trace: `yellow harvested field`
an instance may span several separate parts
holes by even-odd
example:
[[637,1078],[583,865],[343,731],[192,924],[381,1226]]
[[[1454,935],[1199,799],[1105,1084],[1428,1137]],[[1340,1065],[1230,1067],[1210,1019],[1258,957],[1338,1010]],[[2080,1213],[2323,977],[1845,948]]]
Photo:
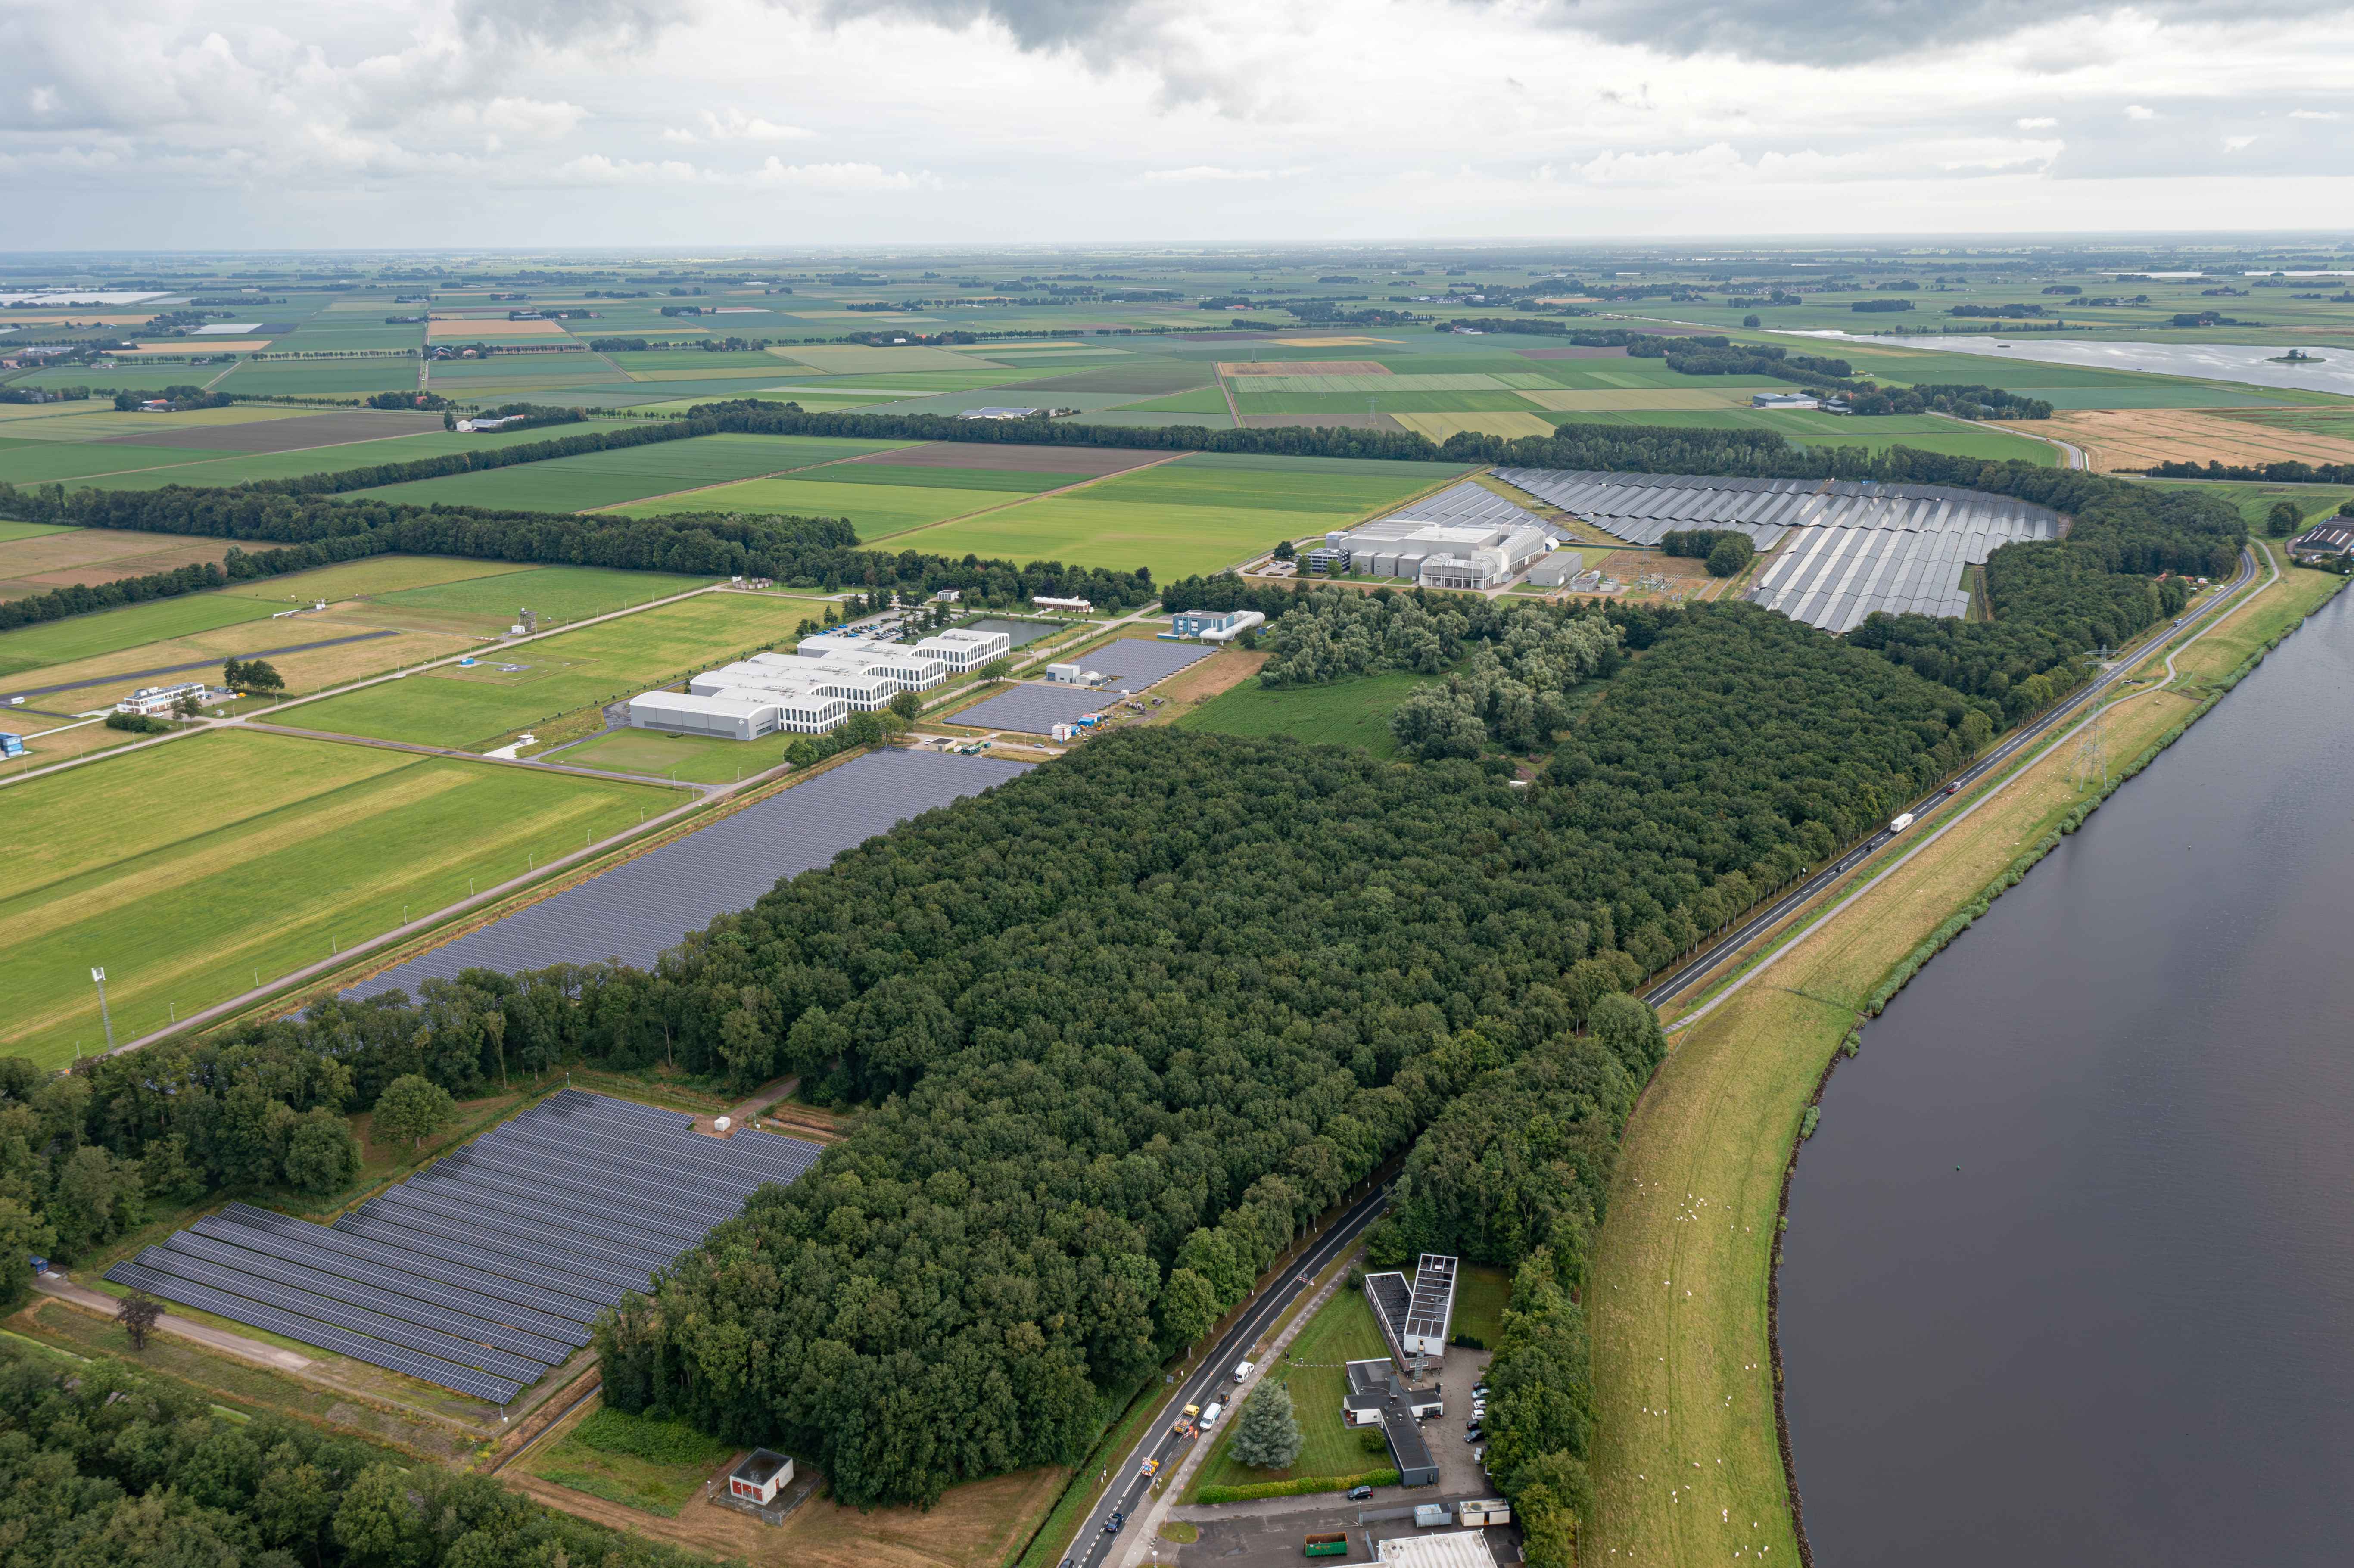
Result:
[[564,323],[550,319],[512,321],[503,317],[473,318],[436,316],[428,322],[428,341],[469,341],[480,338],[558,336],[566,335]]
[[1687,388],[1661,387],[1639,387],[1622,389],[1578,390],[1521,390],[1520,395],[1536,407],[1554,411],[1643,410],[1718,410],[1747,405],[1748,394]]
[[2314,463],[2354,463],[2354,440],[2264,424],[2211,412],[2174,409],[2094,410],[2059,411],[2047,420],[2004,422],[2025,434],[2052,437],[2084,447],[2094,471],[2138,471],[2164,461],[2220,462],[2229,465],[2257,465],[2275,461],[2300,461]]
[[1512,412],[1466,413],[1395,413],[1389,416],[1403,427],[1439,442],[1458,432],[1470,431],[1511,439],[1525,437],[1551,437],[1557,427],[1535,415]]

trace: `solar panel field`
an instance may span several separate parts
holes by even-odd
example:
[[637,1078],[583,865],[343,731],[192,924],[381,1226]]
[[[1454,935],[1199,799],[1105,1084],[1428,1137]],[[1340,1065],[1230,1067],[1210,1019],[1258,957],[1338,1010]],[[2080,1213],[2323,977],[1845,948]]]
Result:
[[10,1010],[0,1020],[0,1050],[54,1065],[106,1044],[88,970],[106,967],[114,1034],[126,1041],[297,969],[465,895],[471,877],[487,885],[677,803],[678,795],[663,789],[229,729],[196,736],[9,787],[0,816],[0,948],[8,953]]
[[324,1227],[237,1203],[107,1271],[106,1279],[194,1308],[502,1405],[587,1345],[593,1319],[696,1243],[764,1183],[792,1181],[818,1160],[820,1145],[752,1130],[722,1139],[695,1133],[689,1116],[566,1088]]

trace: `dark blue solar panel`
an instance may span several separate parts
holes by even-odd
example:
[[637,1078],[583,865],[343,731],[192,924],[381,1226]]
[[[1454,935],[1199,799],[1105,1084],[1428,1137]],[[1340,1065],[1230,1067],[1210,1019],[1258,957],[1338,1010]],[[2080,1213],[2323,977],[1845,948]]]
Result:
[[323,1322],[310,1319],[131,1263],[122,1263],[108,1271],[106,1278],[170,1300],[460,1392],[502,1404],[511,1402],[520,1391],[518,1383],[417,1353]]
[[370,979],[342,993],[355,999],[402,987],[414,992],[426,978],[453,978],[462,968],[480,967],[506,972],[613,959],[648,969],[659,954],[721,913],[746,908],[784,878],[818,865],[902,821],[1017,777],[1026,766],[995,759],[886,750],[863,756],[737,811]]
[[[431,1278],[456,1284],[502,1302],[513,1302],[539,1310],[552,1318],[587,1325],[602,1308],[603,1303],[443,1258],[405,1252],[343,1231],[309,1224],[232,1202],[219,1217],[235,1223],[239,1231],[298,1247],[312,1246],[336,1260],[354,1257],[413,1270]],[[200,1221],[196,1229],[243,1245],[246,1236],[211,1229],[219,1220]]]

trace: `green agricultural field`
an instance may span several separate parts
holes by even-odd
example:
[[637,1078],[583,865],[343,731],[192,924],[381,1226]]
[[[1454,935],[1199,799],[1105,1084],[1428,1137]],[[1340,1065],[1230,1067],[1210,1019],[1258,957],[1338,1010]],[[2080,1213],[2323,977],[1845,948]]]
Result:
[[5,520],[0,520],[0,544],[64,531],[64,525],[35,524]]
[[[216,389],[260,396],[333,396],[416,389],[419,361],[402,355],[345,359],[245,361]],[[119,381],[120,371],[109,374]]]
[[[282,722],[299,727],[451,747],[482,748],[564,714],[627,697],[790,637],[808,612],[806,600],[720,592],[499,651],[471,670],[447,665],[285,711]],[[513,585],[509,577],[493,581],[498,589]]]
[[472,574],[404,588],[387,588],[371,592],[373,601],[393,615],[482,623],[480,630],[498,632],[513,622],[519,609],[530,608],[544,630],[709,586],[713,579],[683,575],[582,567],[528,567],[509,572]]
[[655,731],[624,728],[556,753],[550,759],[569,766],[698,783],[726,783],[780,764],[785,736],[779,736],[748,743],[718,737],[671,735]]
[[1207,386],[1153,399],[1125,405],[1129,411],[1138,413],[1181,413],[1225,414],[1229,412],[1225,397],[1218,386]]
[[246,990],[300,968],[464,895],[470,876],[487,885],[667,809],[678,797],[663,789],[249,732],[218,731],[131,753],[8,788],[0,819],[0,949],[8,952],[9,1005],[0,1019],[0,1048],[53,1067],[106,1045],[89,969],[104,966],[115,1038],[125,1042]]
[[1256,392],[1243,383],[1236,383],[1235,404],[1242,415],[1281,414],[1326,417],[1404,412],[1480,412],[1529,411],[1530,403],[1511,390],[1407,392],[1398,391],[1347,393]]
[[1147,567],[1161,580],[1222,568],[1256,549],[1354,521],[1467,471],[1461,465],[1193,454],[1185,458],[963,521],[952,521],[900,536],[895,543],[954,557],[969,552],[1023,560],[1044,559],[1116,569]]
[[1373,1450],[1362,1442],[1363,1430],[1379,1436],[1379,1428],[1352,1429],[1344,1425],[1341,1414],[1347,1387],[1344,1361],[1386,1358],[1387,1348],[1363,1291],[1341,1289],[1316,1313],[1293,1341],[1282,1363],[1268,1368],[1262,1376],[1287,1383],[1305,1441],[1299,1458],[1288,1470],[1264,1471],[1238,1463],[1229,1454],[1236,1408],[1222,1418],[1214,1450],[1197,1472],[1187,1495],[1197,1495],[1203,1488],[1309,1478],[1350,1477],[1392,1466],[1387,1449]]
[[1320,685],[1268,689],[1253,679],[1210,700],[1174,721],[1177,727],[1256,737],[1285,733],[1303,742],[1358,747],[1383,759],[1396,755],[1390,726],[1390,715],[1414,688],[1433,679],[1412,672],[1389,672]]
[[836,469],[828,468],[800,475],[758,480],[700,493],[695,496],[616,507],[612,513],[624,516],[685,511],[769,513],[790,515],[840,517],[849,520],[864,544],[893,539],[945,519],[1002,504],[1015,497],[1000,489],[971,489],[835,481]]
[[[906,444],[894,442],[727,433],[596,452],[356,492],[366,496],[414,504],[443,503],[556,512],[598,508],[712,487]],[[705,501],[700,495],[657,506],[656,511],[706,510]]]
[[786,484],[871,485],[896,488],[920,488],[1002,493],[1005,499],[1064,487],[1085,481],[1086,475],[1063,472],[1039,472],[979,468],[945,468],[876,461],[838,464],[801,476],[783,476],[779,482]]
[[469,579],[549,571],[577,572],[617,580],[637,581],[642,574],[607,571],[602,568],[538,568],[526,564],[428,556],[386,555],[276,577],[244,580],[219,591],[224,595],[267,601],[281,609],[286,602],[337,601],[386,595]]
[[[175,462],[173,466],[98,474],[68,482],[68,488],[143,489],[175,485],[232,485],[256,481],[299,477],[424,459],[459,451],[490,449],[544,441],[571,431],[543,429],[474,433],[439,431],[378,437],[331,446],[273,453],[222,454],[215,451],[191,454],[199,461]],[[133,453],[143,449],[124,447],[101,450]]]
[[0,632],[0,677],[270,617],[273,607],[218,591],[151,601]]
[[0,450],[0,482],[26,486],[130,470],[160,469],[211,458],[218,454],[199,450],[79,442],[27,441]]

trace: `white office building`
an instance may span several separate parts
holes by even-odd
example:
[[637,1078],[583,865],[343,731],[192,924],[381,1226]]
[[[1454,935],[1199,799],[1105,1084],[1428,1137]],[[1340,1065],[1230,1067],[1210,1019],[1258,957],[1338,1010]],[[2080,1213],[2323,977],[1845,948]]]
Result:
[[732,691],[706,695],[654,690],[631,698],[629,707],[631,727],[676,734],[710,736],[748,741],[774,733],[779,726],[779,705],[771,694]]
[[986,631],[970,628],[947,630],[914,644],[914,652],[941,660],[951,671],[961,673],[981,667],[1012,652],[1011,635],[1002,631]]

